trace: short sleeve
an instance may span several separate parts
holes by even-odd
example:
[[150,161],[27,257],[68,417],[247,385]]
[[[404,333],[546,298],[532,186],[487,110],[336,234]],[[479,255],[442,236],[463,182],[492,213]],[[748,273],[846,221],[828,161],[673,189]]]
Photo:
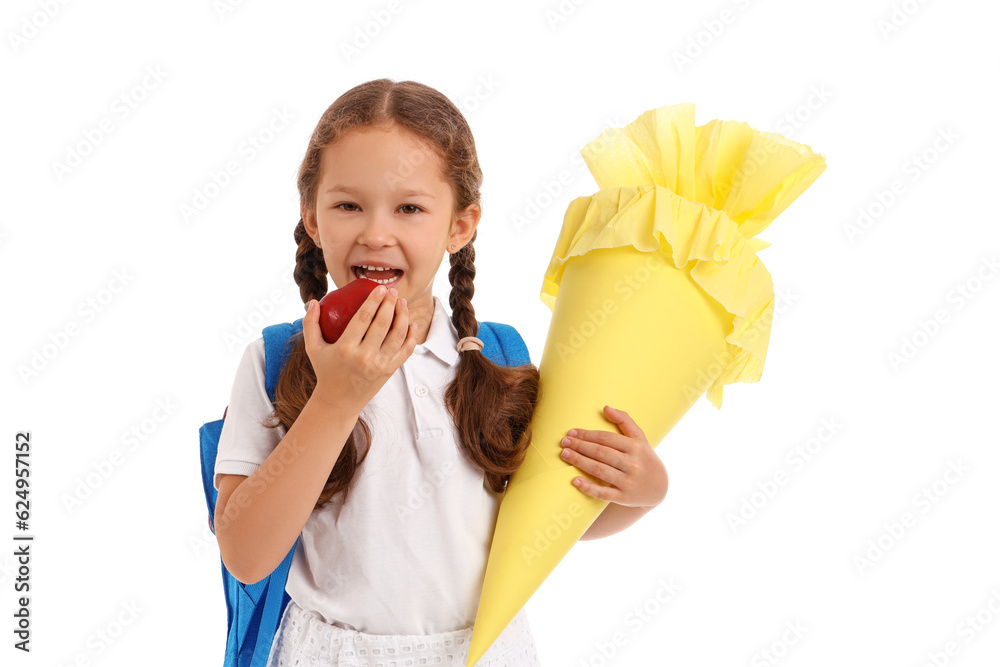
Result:
[[251,475],[277,446],[286,433],[283,427],[267,428],[261,424],[273,411],[273,405],[266,394],[264,342],[262,336],[248,345],[238,366],[219,440],[217,457],[214,470],[213,485],[218,491],[220,474]]

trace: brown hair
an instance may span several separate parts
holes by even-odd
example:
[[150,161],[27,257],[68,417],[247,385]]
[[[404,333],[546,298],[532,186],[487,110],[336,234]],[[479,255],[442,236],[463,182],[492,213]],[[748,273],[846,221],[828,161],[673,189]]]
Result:
[[[394,124],[422,138],[440,155],[455,198],[454,215],[473,203],[480,206],[482,175],[471,130],[458,108],[438,90],[414,81],[396,82],[385,78],[362,83],[344,93],[324,112],[313,133],[297,176],[301,204],[315,211],[322,149],[353,129]],[[532,363],[509,368],[494,364],[478,350],[460,352],[456,375],[444,391],[445,404],[454,421],[464,456],[483,470],[490,489],[497,493],[504,491],[510,474],[522,463],[531,434],[518,446],[536,408],[540,374]],[[267,427],[289,429],[316,387],[316,377],[300,331],[289,340],[290,354],[277,382],[275,408]],[[450,255],[449,280],[452,286],[449,301],[459,338],[478,335],[478,325],[472,305],[476,230],[467,245]],[[294,277],[304,304],[327,295],[327,271],[321,249],[314,244],[301,217],[293,233],[297,245]],[[359,417],[360,437],[356,426],[334,466],[314,509],[321,509],[337,492],[344,491],[345,500],[354,475],[366,456],[371,443],[371,428]]]

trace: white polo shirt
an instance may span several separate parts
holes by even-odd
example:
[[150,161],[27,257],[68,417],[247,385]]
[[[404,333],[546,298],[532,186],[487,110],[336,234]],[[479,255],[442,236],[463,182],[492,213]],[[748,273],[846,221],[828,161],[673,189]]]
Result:
[[[290,568],[286,590],[297,605],[340,627],[375,634],[431,634],[471,627],[475,619],[485,568],[502,494],[493,493],[485,484],[483,471],[461,455],[454,424],[444,405],[443,393],[459,361],[457,330],[436,296],[427,340],[400,366],[361,413],[372,431],[371,449],[359,468],[347,503],[340,493],[321,510],[314,511],[305,525]],[[258,424],[274,409],[266,393],[263,337],[249,344],[238,367],[219,444],[214,479],[217,490],[220,473],[251,475],[285,436],[284,428],[268,429]]]

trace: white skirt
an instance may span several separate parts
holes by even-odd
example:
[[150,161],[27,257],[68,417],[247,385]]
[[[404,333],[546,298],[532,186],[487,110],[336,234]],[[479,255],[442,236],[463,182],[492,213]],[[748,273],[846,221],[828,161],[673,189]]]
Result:
[[[384,635],[363,633],[326,623],[314,613],[306,611],[290,600],[283,614],[268,657],[267,667],[405,667],[425,665],[450,665],[464,667],[467,660],[472,628],[427,635]],[[475,667],[540,667],[539,659],[523,607],[477,663]]]

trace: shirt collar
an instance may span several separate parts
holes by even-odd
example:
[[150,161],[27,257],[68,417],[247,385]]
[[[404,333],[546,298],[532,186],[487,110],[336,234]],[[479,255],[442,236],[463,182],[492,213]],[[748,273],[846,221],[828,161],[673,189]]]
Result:
[[427,338],[423,345],[432,353],[447,364],[454,365],[459,361],[459,353],[457,349],[458,337],[457,330],[438,297],[434,295],[433,300],[434,308]]

